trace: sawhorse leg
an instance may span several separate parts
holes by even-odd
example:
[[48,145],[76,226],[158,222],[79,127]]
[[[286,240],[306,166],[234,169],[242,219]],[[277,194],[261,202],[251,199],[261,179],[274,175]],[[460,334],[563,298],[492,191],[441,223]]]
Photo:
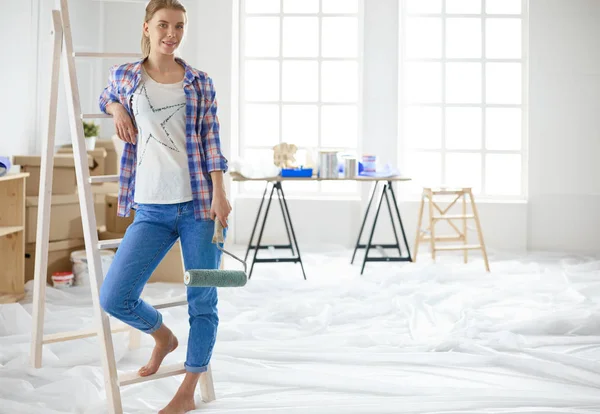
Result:
[[[360,239],[362,235],[367,218],[369,210],[376,193],[377,182],[371,196],[369,202],[358,237],[352,260],[353,262],[355,253],[358,248],[366,248],[361,270],[361,275],[363,274],[366,262],[372,261],[376,262],[383,261],[389,262],[396,261],[411,261],[411,255],[396,199],[392,186],[392,181],[388,181],[384,186],[380,196],[376,212],[367,244],[360,244]],[[372,242],[382,203],[385,198],[388,209],[395,238],[395,244],[373,244]],[[387,249],[397,249],[399,253],[399,257],[369,257],[369,252],[373,247]],[[394,205],[395,213],[399,223],[402,236],[407,252],[407,256],[403,256],[399,238],[396,229],[393,212],[391,207],[390,196]]]
[[[274,182],[270,193],[258,237],[256,245],[252,245],[256,228],[261,217],[261,213],[269,183],[267,183],[253,229],[246,254],[247,258],[250,249],[254,249],[254,253],[248,278],[250,279],[252,274],[255,263],[292,262],[299,262],[302,269],[304,280],[306,276],[303,266],[299,249],[286,200],[282,188],[281,181]],[[263,235],[274,191],[277,191],[277,195],[280,205],[283,217],[289,244],[285,245],[261,245]],[[278,249],[290,249],[295,257],[289,258],[257,258],[259,249],[267,249],[271,247]]]

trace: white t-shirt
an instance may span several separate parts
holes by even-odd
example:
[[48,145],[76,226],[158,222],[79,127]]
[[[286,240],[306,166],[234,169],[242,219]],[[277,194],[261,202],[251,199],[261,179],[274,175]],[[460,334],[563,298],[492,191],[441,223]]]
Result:
[[132,111],[135,117],[138,130],[137,143],[137,159],[134,200],[136,203],[167,204],[185,202],[193,200],[190,179],[186,143],[186,98],[183,88],[183,81],[172,84],[162,84],[153,80],[142,67],[142,78],[132,97]]

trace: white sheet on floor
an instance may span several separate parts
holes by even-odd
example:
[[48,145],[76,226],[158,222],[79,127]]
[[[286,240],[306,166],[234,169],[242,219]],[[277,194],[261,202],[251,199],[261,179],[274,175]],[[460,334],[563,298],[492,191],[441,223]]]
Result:
[[[205,405],[197,397],[198,413],[379,413],[600,413],[600,259],[542,254],[523,257],[492,257],[492,273],[486,274],[480,259],[464,265],[452,257],[434,265],[425,258],[416,263],[369,263],[363,276],[359,275],[360,263],[348,264],[351,251],[338,249],[325,253],[303,253],[308,280],[304,281],[298,264],[257,264],[252,278],[245,288],[219,290],[220,327],[212,362],[217,400]],[[93,338],[44,346],[42,369],[29,368],[32,303],[29,283],[27,297],[21,304],[0,305],[0,413],[107,413],[98,342]],[[47,289],[46,334],[91,327],[93,315],[88,287],[65,290]],[[165,406],[178,388],[181,376],[124,387],[122,392],[125,413],[152,413]],[[141,349],[128,351],[126,332],[113,335],[119,371],[135,370],[146,362],[154,342],[144,335]],[[184,361],[187,338],[187,308],[181,307],[163,310],[164,319],[180,339],[180,348],[166,358],[165,364]],[[152,284],[147,287],[145,295],[151,301],[184,294],[183,285]]]

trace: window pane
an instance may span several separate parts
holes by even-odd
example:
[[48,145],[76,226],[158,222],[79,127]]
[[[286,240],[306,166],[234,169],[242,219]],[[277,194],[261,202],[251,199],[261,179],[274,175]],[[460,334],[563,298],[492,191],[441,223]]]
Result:
[[486,13],[491,14],[521,14],[522,10],[522,0],[486,0]]
[[322,100],[325,102],[356,102],[358,99],[358,67],[356,62],[322,62]]
[[323,13],[358,13],[358,0],[322,0],[322,7]]
[[449,103],[481,103],[481,63],[447,63],[446,68],[446,101]]
[[481,193],[481,154],[459,153],[448,153],[446,156],[446,169],[445,184],[450,187],[472,187],[475,193]]
[[405,166],[400,166],[401,174],[410,177],[412,180],[406,183],[411,192],[421,193],[424,186],[431,186],[433,187],[441,185],[441,154],[437,152],[425,152],[411,151],[404,155]]
[[358,52],[358,22],[357,18],[349,17],[332,17],[328,18],[323,18],[322,29],[322,55],[325,57],[356,57]]
[[517,59],[521,57],[521,19],[486,19],[486,56],[489,58],[504,58],[508,59],[513,58]]
[[522,91],[521,88],[522,72],[520,63],[486,63],[486,102],[494,104],[520,104]]
[[441,29],[441,19],[436,17],[431,18],[408,18],[406,22],[406,41],[405,45],[407,58],[441,58],[441,46],[442,42]]
[[446,148],[453,149],[481,149],[482,135],[482,112],[481,108],[446,108]]
[[309,61],[285,61],[283,64],[283,101],[314,102],[318,100],[318,69],[317,62]]
[[283,0],[283,9],[284,13],[319,13],[319,0]]
[[446,13],[451,14],[481,14],[481,0],[446,0]]
[[283,56],[288,57],[314,57],[318,56],[318,37],[319,33],[318,26],[318,17],[285,17],[283,20]]
[[441,13],[442,9],[442,0],[406,0],[406,13]]
[[517,195],[521,194],[521,154],[486,154],[486,194],[509,195]]
[[245,39],[245,55],[252,57],[279,57],[279,17],[250,17],[246,18]]
[[355,181],[322,181],[321,184],[323,192],[334,193],[356,193],[358,190],[358,183]]
[[481,19],[477,18],[448,18],[446,21],[446,56],[449,58],[481,58],[481,34],[482,30],[481,23]]
[[520,150],[522,138],[522,113],[520,108],[486,108],[486,148],[493,150]]
[[416,149],[441,149],[441,119],[442,113],[441,108],[423,107],[408,107],[405,112],[404,127],[405,139],[408,147]]
[[318,109],[316,105],[284,105],[282,114],[283,130],[282,142],[292,143],[299,147],[318,146]]
[[280,13],[280,0],[245,0],[245,9],[247,13]]
[[245,99],[251,101],[272,101],[279,100],[279,63],[276,61],[247,61],[245,64]]
[[247,104],[245,108],[244,117],[245,128],[244,129],[244,146],[265,146],[276,145],[279,141],[279,105],[251,104]]
[[357,107],[352,105],[337,106],[331,105],[323,105],[321,111],[321,147],[348,148],[356,148],[358,139],[358,120]]
[[438,63],[407,63],[404,86],[406,99],[407,103],[441,103],[441,65]]

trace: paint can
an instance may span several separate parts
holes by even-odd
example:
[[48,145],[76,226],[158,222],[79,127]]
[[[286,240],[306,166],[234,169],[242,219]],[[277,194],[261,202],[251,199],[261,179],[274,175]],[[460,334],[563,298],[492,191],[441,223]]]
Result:
[[339,178],[338,165],[338,151],[319,151],[319,178]]
[[346,157],[344,160],[344,177],[347,178],[352,178],[356,177],[358,168],[358,163],[356,158],[352,157]]

